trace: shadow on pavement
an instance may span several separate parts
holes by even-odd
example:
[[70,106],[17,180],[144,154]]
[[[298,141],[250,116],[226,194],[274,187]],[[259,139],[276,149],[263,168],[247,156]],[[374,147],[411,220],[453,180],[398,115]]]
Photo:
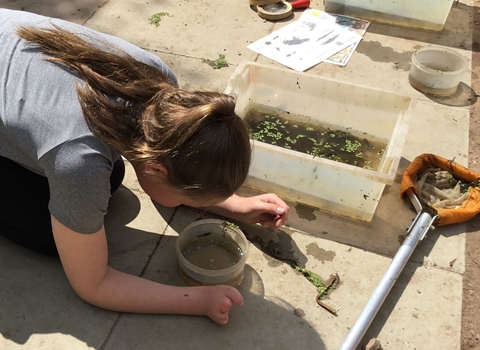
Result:
[[0,0],[0,7],[8,9],[26,11],[50,17],[59,18],[79,24],[83,24],[107,1],[101,0],[80,0],[66,1],[44,0],[37,1],[21,0]]
[[[444,26],[443,30],[438,32],[436,31],[423,30],[372,22],[368,29],[368,32],[394,37],[421,42],[430,45],[437,45],[470,50],[473,45],[473,51],[478,51],[479,47],[472,44],[471,30],[470,26],[475,25],[472,21],[472,13],[479,8],[455,1],[453,1],[453,5]],[[361,48],[363,44],[361,42],[357,50]]]
[[[237,349],[277,349],[308,348],[325,349],[322,339],[305,318],[295,313],[293,307],[281,299],[265,297],[262,280],[256,271],[247,265],[244,280],[239,288],[244,298],[244,306],[231,309],[229,325],[220,327],[205,317],[164,315],[121,314],[100,309],[83,302],[71,289],[58,259],[35,254],[0,237],[0,274],[4,282],[0,294],[2,313],[0,317],[0,333],[4,339],[2,343],[13,349],[20,348],[26,344],[32,348],[47,347],[86,349],[152,349],[160,346],[164,349],[216,349],[220,348]],[[140,209],[140,202],[133,192],[123,187],[114,195],[106,222],[112,265],[123,271],[139,275],[157,282],[175,285],[184,285],[177,271],[178,267],[174,247],[177,237],[157,234],[126,226],[136,218]],[[168,218],[168,208],[158,208]]]

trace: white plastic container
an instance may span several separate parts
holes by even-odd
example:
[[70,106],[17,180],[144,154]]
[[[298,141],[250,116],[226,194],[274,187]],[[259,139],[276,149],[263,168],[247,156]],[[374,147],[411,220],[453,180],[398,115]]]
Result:
[[458,53],[448,48],[428,46],[417,50],[412,56],[412,62],[409,74],[409,83],[416,89],[427,94],[438,96],[449,96],[453,94],[457,91],[460,81],[462,75],[465,71],[467,67],[467,60]]
[[367,19],[374,21],[409,27],[438,31],[442,30],[452,6],[454,0],[355,0],[324,0],[325,8],[326,12],[341,14]]
[[[243,280],[245,264],[249,254],[249,242],[243,233],[239,228],[228,225],[227,221],[215,219],[205,219],[193,222],[184,228],[180,233],[176,243],[175,248],[179,264],[179,273],[187,285],[219,285],[221,284],[234,286],[238,286]],[[231,267],[220,269],[202,268],[192,263],[184,256],[182,252],[186,245],[190,242],[201,237],[209,238],[211,234],[221,235],[223,240],[230,240],[236,244],[242,252],[239,260]]]
[[314,124],[340,129],[379,140],[384,140],[387,144],[384,157],[378,170],[370,170],[318,157],[253,140],[253,160],[245,186],[263,192],[273,192],[285,199],[365,221],[371,221],[386,184],[393,184],[408,130],[408,119],[414,108],[417,99],[385,91],[347,83],[315,75],[261,65],[251,62],[242,62],[232,75],[224,93],[237,95],[236,113],[244,119],[252,104],[264,105],[305,117],[300,122],[307,120]]

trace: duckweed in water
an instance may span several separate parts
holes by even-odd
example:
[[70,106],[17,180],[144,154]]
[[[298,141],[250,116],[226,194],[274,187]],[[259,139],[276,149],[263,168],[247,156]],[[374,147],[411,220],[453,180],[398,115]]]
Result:
[[295,117],[292,114],[287,117],[276,112],[266,112],[260,108],[253,107],[247,113],[245,119],[250,130],[250,135],[251,139],[279,146],[288,149],[305,153],[310,155],[348,164],[368,169],[378,169],[386,148],[386,142],[359,137],[355,136],[349,132],[341,130],[333,130],[327,127],[294,121]]

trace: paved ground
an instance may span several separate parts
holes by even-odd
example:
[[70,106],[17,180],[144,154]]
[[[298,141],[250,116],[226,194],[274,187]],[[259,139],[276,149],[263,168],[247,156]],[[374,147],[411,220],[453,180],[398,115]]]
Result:
[[[480,349],[480,319],[478,318],[477,311],[480,305],[480,266],[479,262],[480,254],[480,217],[477,217],[467,223],[466,238],[465,263],[465,273],[463,277],[462,336],[462,350]],[[480,106],[477,102],[470,107],[469,160],[469,167],[478,171],[480,167]],[[480,71],[480,12],[478,9],[480,4],[480,0],[475,0],[474,4],[477,10],[473,11],[473,23],[472,62],[472,89],[479,92],[480,86],[480,82],[478,78]]]
[[[72,291],[57,260],[32,254],[0,238],[0,274],[2,281],[0,292],[0,349],[152,349],[160,347],[167,349],[275,349],[337,349],[374,289],[405,236],[405,230],[414,216],[413,210],[399,199],[399,176],[414,157],[422,153],[435,153],[468,166],[469,106],[472,102],[470,72],[465,72],[459,96],[446,100],[432,100],[412,89],[407,79],[411,54],[419,47],[432,44],[453,48],[471,61],[473,2],[455,4],[442,33],[422,32],[377,24],[372,25],[346,68],[323,64],[310,69],[309,73],[413,96],[418,99],[395,184],[386,188],[373,221],[367,224],[293,204],[289,226],[271,233],[251,226],[244,229],[271,240],[325,278],[338,271],[343,281],[327,302],[339,310],[337,318],[315,305],[314,299],[316,292],[309,282],[287,265],[272,259],[253,245],[241,290],[246,305],[232,310],[230,325],[221,328],[205,318],[180,316],[153,316],[122,314],[97,309],[82,302]],[[63,2],[49,1],[0,0],[0,7],[25,10],[69,20],[124,38],[158,55],[171,66],[184,88],[224,91],[231,73],[243,59],[277,67],[281,66],[247,49],[246,45],[300,17],[300,11],[287,21],[273,23],[260,19],[245,0],[211,1],[110,0],[105,2],[93,0]],[[459,349],[462,305],[462,280],[465,269],[465,224],[435,229],[419,245],[364,338],[378,337],[386,349]],[[113,196],[107,219],[111,265],[121,270],[163,283],[181,284],[173,247],[178,231],[202,214],[187,208],[167,209],[154,204],[140,189],[133,175],[130,171],[123,187]],[[230,67],[214,70],[204,61],[215,58],[224,53]],[[168,12],[158,27],[149,24],[148,17],[157,12]],[[323,9],[322,1],[312,1],[312,8]]]

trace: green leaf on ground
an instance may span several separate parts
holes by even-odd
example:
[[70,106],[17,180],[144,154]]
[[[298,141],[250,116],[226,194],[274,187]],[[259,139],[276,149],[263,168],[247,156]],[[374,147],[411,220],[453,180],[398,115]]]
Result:
[[225,55],[221,54],[220,53],[218,59],[213,61],[209,61],[209,65],[215,69],[219,69],[224,67],[228,67],[229,66],[225,58]]
[[161,21],[164,16],[171,17],[169,13],[165,12],[160,12],[153,15],[149,18],[149,22],[157,27],[159,26]]

